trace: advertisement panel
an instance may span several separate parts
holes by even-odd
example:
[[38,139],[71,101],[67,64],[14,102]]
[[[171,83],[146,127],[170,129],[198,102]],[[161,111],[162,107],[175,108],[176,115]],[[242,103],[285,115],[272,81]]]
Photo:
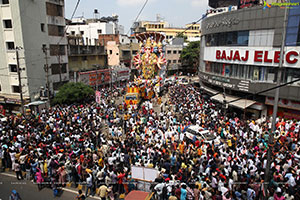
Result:
[[[249,65],[266,66],[271,66],[278,67],[280,60],[280,48],[260,47],[239,47],[233,48],[235,47],[205,47],[204,50],[204,61],[218,62],[222,63],[239,64]],[[283,67],[300,67],[300,47],[287,47],[285,53]]]
[[102,85],[109,84],[110,82],[110,70],[108,69],[104,69],[106,70],[100,70],[85,72],[80,72],[79,75],[79,81],[91,86],[95,86],[97,82],[99,84],[97,85]]

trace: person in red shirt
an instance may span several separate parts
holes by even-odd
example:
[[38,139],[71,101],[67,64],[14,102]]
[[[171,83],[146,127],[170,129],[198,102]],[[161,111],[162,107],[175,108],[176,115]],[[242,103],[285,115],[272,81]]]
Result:
[[124,189],[123,180],[125,176],[125,173],[124,173],[120,171],[118,174],[117,179],[118,177],[118,188],[119,194],[123,194],[124,193]]

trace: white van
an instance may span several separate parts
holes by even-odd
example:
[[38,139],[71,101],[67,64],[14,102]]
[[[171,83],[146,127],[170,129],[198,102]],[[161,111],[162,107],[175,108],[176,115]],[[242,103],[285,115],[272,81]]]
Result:
[[195,136],[198,140],[205,140],[203,141],[211,144],[216,138],[216,135],[211,133],[210,132],[209,130],[205,130],[201,127],[198,125],[192,125],[190,126],[184,130],[185,136],[191,140],[194,140]]

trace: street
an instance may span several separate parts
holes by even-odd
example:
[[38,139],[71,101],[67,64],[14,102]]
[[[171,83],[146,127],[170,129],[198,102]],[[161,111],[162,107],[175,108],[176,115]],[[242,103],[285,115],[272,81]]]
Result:
[[[37,186],[31,182],[29,181],[21,181],[17,180],[14,174],[10,173],[0,173],[0,200],[8,200],[12,190],[15,189],[20,195],[22,199],[23,200],[32,200],[39,199],[48,200],[57,199],[66,200],[75,199],[75,198],[77,194],[77,190],[73,189],[63,188],[63,189],[60,193],[59,197],[53,197],[53,193],[51,189],[47,188],[45,188],[40,191],[39,191]],[[86,199],[101,199],[99,198],[89,197]]]

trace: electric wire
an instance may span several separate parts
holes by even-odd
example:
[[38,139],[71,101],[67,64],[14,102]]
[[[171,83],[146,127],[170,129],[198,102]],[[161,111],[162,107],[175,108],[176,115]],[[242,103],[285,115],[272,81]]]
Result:
[[129,29],[126,35],[128,35],[131,29],[137,20],[144,9],[146,5],[148,2],[148,0],[146,0],[138,14],[135,19],[132,25]]

